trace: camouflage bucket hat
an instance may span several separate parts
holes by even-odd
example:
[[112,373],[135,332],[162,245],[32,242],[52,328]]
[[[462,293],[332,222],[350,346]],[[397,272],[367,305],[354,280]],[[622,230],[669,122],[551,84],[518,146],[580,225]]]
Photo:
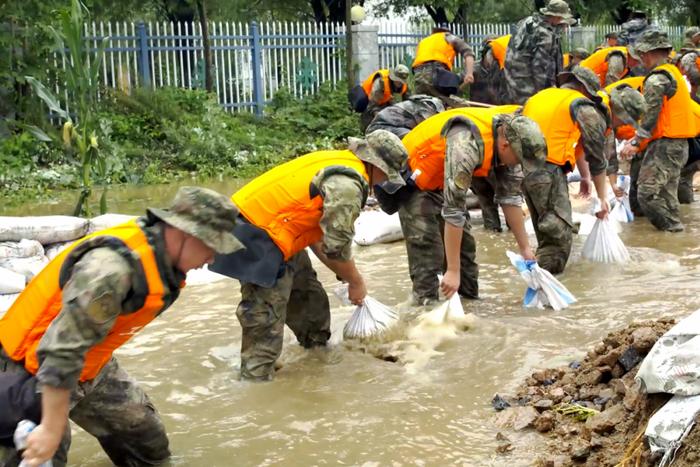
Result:
[[700,34],[700,28],[696,26],[691,26],[685,30],[684,36],[689,39],[692,39],[695,35]]
[[401,186],[405,185],[405,181],[399,172],[406,163],[408,158],[407,152],[400,139],[395,135],[385,130],[377,130],[367,135],[365,139],[356,138],[352,137],[348,138],[348,148],[360,159],[375,166],[385,173],[389,182],[396,185]]
[[627,46],[627,51],[629,56],[630,56],[635,60],[639,62],[641,60],[638,52],[634,46],[634,45],[631,44]]
[[542,8],[539,10],[542,15],[549,16],[553,16],[560,17],[566,20],[569,20],[573,18],[568,4],[563,0],[550,0],[546,7]]
[[610,94],[610,101],[613,113],[621,120],[625,123],[630,125],[635,126],[646,111],[646,101],[640,92],[628,86],[620,86],[613,89]]
[[673,46],[668,37],[667,33],[656,29],[652,29],[644,32],[637,40],[634,47],[637,53],[644,53],[660,49],[672,49]]
[[533,120],[528,117],[520,115],[515,116],[504,114],[497,116],[503,125],[506,138],[521,162],[525,168],[532,168],[544,165],[547,155],[547,147],[545,139],[538,124]]
[[601,99],[597,95],[598,91],[600,91],[600,80],[596,74],[591,70],[585,67],[574,66],[571,71],[559,73],[557,76],[557,81],[560,86],[572,80],[575,80],[582,84],[592,99],[597,100]]
[[226,197],[212,190],[199,187],[182,187],[178,191],[169,209],[147,208],[148,214],[200,240],[219,254],[228,254],[244,248],[243,244],[232,234],[238,214],[236,206]]
[[402,84],[406,85],[410,74],[408,67],[402,64],[398,64],[395,68],[389,70],[389,78],[393,81],[401,82]]
[[589,58],[590,54],[587,49],[579,47],[580,48],[575,48],[572,52],[572,57],[581,58],[579,59],[584,59]]

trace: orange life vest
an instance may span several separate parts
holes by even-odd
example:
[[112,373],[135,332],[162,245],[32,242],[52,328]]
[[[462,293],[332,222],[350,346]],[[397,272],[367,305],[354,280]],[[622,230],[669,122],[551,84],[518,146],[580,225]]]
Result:
[[596,105],[581,93],[575,90],[558,88],[548,88],[537,93],[528,99],[523,109],[523,115],[533,119],[539,126],[547,141],[548,162],[561,166],[569,164],[571,169],[575,168],[576,158],[576,146],[580,144],[581,133],[575,118],[578,106],[583,105]]
[[664,74],[676,83],[676,92],[670,97],[664,96],[662,105],[657,123],[652,133],[651,140],[662,138],[691,138],[696,136],[700,131],[700,123],[694,115],[694,102],[691,97],[684,78],[678,68],[673,65],[667,63],[656,67],[647,75],[642,86],[642,92],[647,78],[653,74],[660,73]]
[[599,77],[601,87],[605,87],[605,80],[608,69],[608,60],[611,54],[615,53],[622,54],[625,59],[625,69],[622,75],[623,77],[628,74],[629,70],[627,66],[628,56],[627,48],[623,46],[619,46],[615,47],[609,47],[598,50],[585,59],[580,62],[579,65],[590,69]]
[[[363,82],[362,87],[367,95],[367,96],[371,98],[373,84],[378,75],[382,80],[384,93],[381,99],[375,104],[384,105],[391,101],[392,97],[391,81],[390,81],[388,69],[382,69],[372,74]],[[405,94],[407,90],[407,86],[403,83],[400,94]]]
[[438,32],[430,35],[420,41],[417,47],[416,56],[412,64],[413,68],[431,61],[436,61],[442,63],[451,71],[456,53],[452,45],[447,42],[445,32]]
[[245,218],[253,224],[265,230],[284,255],[285,261],[306,247],[322,239],[323,233],[320,227],[323,204],[322,198],[312,185],[312,179],[324,168],[337,167],[342,171],[354,171],[366,180],[370,180],[364,164],[354,153],[348,150],[329,150],[314,152],[300,157],[271,169],[247,184],[234,194],[231,199]]
[[[645,78],[641,76],[639,77],[631,77],[625,78],[609,85],[604,88],[606,94],[609,96],[613,90],[619,87],[630,87],[639,91]],[[624,140],[628,140],[634,137],[636,133],[635,128],[631,125],[621,125],[615,129],[615,135],[617,139]],[[647,146],[648,142],[643,141],[639,148],[642,150]]]
[[491,47],[492,54],[497,61],[501,69],[503,69],[505,64],[505,60],[507,48],[511,38],[511,34],[503,36],[487,41]]
[[569,65],[571,61],[571,53],[564,53],[562,56],[562,62],[563,68],[567,68]]
[[132,336],[156,317],[165,307],[165,288],[162,281],[153,247],[148,241],[145,233],[134,220],[90,235],[68,247],[46,266],[27,286],[0,321],[0,341],[7,355],[15,361],[24,361],[25,369],[35,375],[39,367],[37,351],[40,341],[49,325],[62,309],[62,288],[69,277],[71,268],[79,258],[69,255],[80,245],[97,237],[113,237],[128,247],[138,258],[143,269],[146,286],[142,293],[136,292],[139,297],[136,301],[140,307],[131,313],[119,315],[105,339],[88,350],[80,377],[80,381],[88,381],[94,379],[106,363],[111,359],[113,351],[129,340]]
[[442,131],[447,121],[454,117],[465,117],[473,124],[471,130],[480,136],[483,145],[484,159],[480,167],[475,170],[473,177],[484,177],[488,176],[492,163],[494,138],[492,125],[493,119],[497,114],[512,113],[520,107],[516,105],[507,105],[489,108],[456,108],[432,116],[420,123],[405,136],[402,141],[408,152],[408,163],[413,174],[413,178],[418,188],[424,191],[439,190],[444,188],[444,170],[446,143]]

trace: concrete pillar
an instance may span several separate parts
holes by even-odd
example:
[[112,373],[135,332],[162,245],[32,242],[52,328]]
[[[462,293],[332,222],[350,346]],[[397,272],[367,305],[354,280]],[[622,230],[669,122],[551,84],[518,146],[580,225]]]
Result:
[[353,62],[355,69],[355,84],[359,84],[371,74],[379,69],[378,26],[358,24],[352,26],[352,47],[353,51],[352,56]]
[[571,49],[582,47],[592,52],[598,44],[596,44],[596,40],[595,27],[589,26],[585,26],[581,27],[571,27]]

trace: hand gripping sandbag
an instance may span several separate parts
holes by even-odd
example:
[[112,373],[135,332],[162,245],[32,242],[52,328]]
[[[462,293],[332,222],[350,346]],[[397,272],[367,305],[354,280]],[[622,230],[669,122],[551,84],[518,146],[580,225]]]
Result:
[[358,306],[344,327],[343,332],[344,339],[365,338],[381,334],[398,322],[400,314],[371,297],[366,296],[362,305]]
[[624,263],[630,260],[630,256],[624,244],[615,231],[611,220],[607,219],[598,219],[594,225],[583,246],[582,253],[582,257],[594,262],[613,263]]
[[575,298],[564,285],[551,275],[548,271],[543,269],[538,266],[536,261],[530,260],[525,260],[522,256],[511,251],[507,251],[506,253],[511,262],[516,268],[525,281],[528,286],[523,301],[524,307],[536,307],[541,309],[548,305],[556,311],[563,309],[576,302]]

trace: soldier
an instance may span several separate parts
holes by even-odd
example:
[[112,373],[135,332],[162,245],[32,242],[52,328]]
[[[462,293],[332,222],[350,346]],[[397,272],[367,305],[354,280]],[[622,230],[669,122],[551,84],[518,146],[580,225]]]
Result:
[[634,45],[637,39],[646,31],[653,28],[649,23],[646,12],[639,10],[633,10],[630,15],[629,19],[621,25],[622,30],[618,35],[618,45]]
[[407,82],[410,73],[408,69],[405,65],[400,64],[391,70],[385,69],[379,70],[371,75],[363,82],[362,87],[368,97],[369,104],[361,116],[361,131],[364,132],[378,112],[394,103],[393,94],[400,94],[403,101],[408,95],[408,87]]
[[508,115],[517,109],[517,105],[489,108],[463,108],[450,110],[427,119],[411,131],[403,140],[409,155],[408,163],[412,192],[403,198],[399,208],[399,215],[406,242],[414,303],[426,304],[438,299],[438,274],[446,271],[442,286],[443,292],[450,297],[456,291],[465,298],[478,298],[478,267],[475,261],[476,243],[470,231],[469,215],[466,209],[467,192],[474,177],[487,177],[493,174],[497,183],[496,200],[503,208],[520,250],[525,257],[532,258],[520,205],[522,201],[520,186],[522,175],[519,165],[523,153],[533,149],[524,143],[523,131],[533,128],[526,124],[529,120]]
[[396,135],[397,137],[402,138],[412,129],[424,120],[431,116],[444,111],[445,109],[441,100],[437,98],[420,94],[411,96],[406,100],[382,109],[376,116],[370,125],[366,128],[366,135],[380,129],[388,131]]
[[[156,465],[169,457],[168,439],[162,421],[144,391],[119,365],[111,353],[178,299],[187,271],[211,262],[215,253],[230,253],[242,248],[241,244],[232,234],[237,214],[235,206],[221,194],[203,188],[185,187],[179,190],[169,210],[148,209],[146,216],[96,233],[74,243],[53,260],[32,280],[0,322],[0,424],[2,437],[11,436],[14,425],[25,417],[39,424],[30,434],[23,456],[30,466],[53,459],[53,466],[66,466],[70,440],[69,418],[96,438],[115,465]],[[13,462],[14,452],[6,451],[0,461]],[[18,405],[17,393],[24,394],[26,405]]]
[[573,224],[566,177],[566,173],[573,170],[579,160],[585,160],[587,164],[578,164],[582,175],[582,184],[592,177],[602,208],[597,217],[606,218],[608,211],[606,181],[606,133],[610,120],[610,115],[627,101],[616,101],[616,105],[607,106],[598,94],[599,89],[598,78],[588,68],[576,67],[570,72],[562,73],[559,78],[561,84],[560,88],[552,88],[541,91],[527,101],[522,114],[538,122],[547,142],[547,163],[542,170],[525,174],[523,189],[538,240],[537,258],[539,265],[554,274],[563,272],[570,253],[573,237]]
[[[622,157],[632,157],[630,201],[633,209],[641,210],[657,229],[672,232],[684,231],[679,214],[678,188],[680,173],[688,158],[688,138],[694,138],[700,130],[700,120],[693,110],[693,101],[679,69],[667,62],[672,45],[666,33],[658,30],[649,30],[642,34],[635,46],[645,67],[649,70],[641,89],[647,104],[647,110],[633,138],[626,142],[621,152]],[[642,153],[639,147],[648,144]]]
[[522,20],[517,24],[515,32],[508,45],[503,72],[504,99],[508,99],[508,103],[521,105],[531,96],[539,91],[556,85],[556,75],[563,70],[563,63],[560,39],[560,30],[573,19],[568,4],[562,0],[550,0],[546,7],[540,9],[540,14],[534,14]]
[[574,49],[571,53],[564,54],[563,61],[563,66],[565,71],[570,71],[573,67],[578,65],[584,60],[590,56],[590,53],[584,48],[579,48]]
[[351,249],[354,232],[354,224],[367,198],[370,187],[379,186],[391,194],[406,183],[398,172],[406,158],[406,152],[398,137],[384,130],[377,130],[363,139],[349,138],[349,150],[320,151],[308,154],[276,167],[253,180],[234,194],[232,200],[239,210],[241,223],[235,233],[246,247],[245,251],[217,257],[210,269],[240,280],[242,299],[236,311],[242,328],[240,376],[247,380],[272,380],[276,362],[282,352],[284,325],[288,325],[304,348],[325,346],[330,334],[330,313],[328,297],[317,277],[305,248],[309,246],[318,258],[341,279],[349,283],[348,294],[351,302],[360,305],[366,296],[366,285],[352,258]]
[[585,59],[580,62],[580,66],[591,69],[599,78],[601,87],[609,85],[628,76],[636,76],[640,64],[639,57],[632,46],[619,46],[617,47],[604,48],[595,52]]
[[619,45],[618,40],[618,33],[616,32],[608,32],[604,37],[604,42],[601,48],[614,47],[618,46]]
[[462,39],[452,34],[448,28],[442,27],[434,27],[431,35],[421,40],[416,48],[416,56],[412,65],[415,78],[415,93],[420,94],[425,94],[440,98],[447,107],[460,107],[464,105],[459,98],[450,96],[457,93],[459,85],[459,77],[452,73],[456,54],[463,56],[465,72],[462,84],[471,84],[474,80],[473,72],[474,62],[474,54],[472,48]]
[[502,74],[502,70],[505,63],[505,56],[507,48],[511,35],[507,35],[499,37],[488,37],[483,40],[481,51],[481,58],[475,70],[474,81],[470,89],[470,98],[474,101],[487,104],[498,105],[501,100],[500,94]]
[[681,52],[685,49],[696,49],[700,44],[700,29],[696,26],[692,26],[687,28],[684,34],[684,41],[682,45]]

